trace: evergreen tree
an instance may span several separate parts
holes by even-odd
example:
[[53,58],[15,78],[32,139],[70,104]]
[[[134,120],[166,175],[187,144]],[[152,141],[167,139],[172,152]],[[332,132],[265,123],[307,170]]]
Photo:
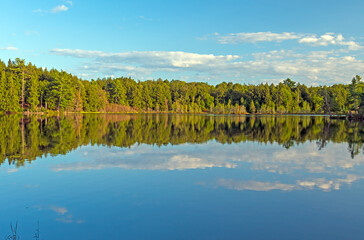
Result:
[[142,98],[142,86],[139,82],[135,87],[135,88],[132,93],[132,106],[137,108],[140,109],[141,109],[143,105]]
[[160,111],[191,112],[240,113],[247,108],[250,113],[297,113],[301,112],[310,113],[320,113],[325,112],[342,113],[350,109],[356,111],[363,109],[364,105],[364,85],[360,76],[356,76],[349,85],[342,84],[320,87],[308,87],[288,79],[277,85],[271,84],[250,85],[228,82],[223,82],[215,86],[199,82],[187,82],[176,80],[169,81],[160,79],[137,82],[129,77],[107,78],[89,81],[80,79],[68,73],[54,69],[50,70],[38,68],[30,63],[26,65],[24,60],[17,58],[14,62],[9,59],[7,66],[0,60],[0,111],[13,111],[26,110],[35,111],[39,105],[42,110],[77,111],[102,111],[109,104],[113,104],[112,109],[123,111],[130,111],[129,105],[141,111],[142,109]]
[[256,112],[256,108],[253,99],[250,103],[249,110],[250,108],[250,113],[255,113]]
[[0,111],[5,111],[6,109],[6,100],[7,102],[6,95],[6,78],[5,71],[2,70],[1,72],[0,83]]
[[357,75],[353,78],[351,83],[349,86],[349,104],[353,105],[352,106],[351,109],[358,112],[360,104],[361,100],[361,95],[364,91],[364,86],[361,81],[361,77]]
[[39,103],[39,82],[35,77],[31,77],[29,81],[27,81],[27,91],[26,102],[30,105],[30,109],[31,111],[35,111]]
[[19,95],[16,89],[16,86],[14,82],[14,77],[12,73],[10,72],[7,78],[6,91],[5,95],[6,95],[5,99],[6,103],[6,106],[5,111],[13,112],[17,112],[19,109]]
[[151,109],[152,107],[153,109],[153,103],[150,92],[148,85],[149,84],[143,84],[143,89],[142,87],[143,91],[142,89],[143,92],[142,96],[144,105],[144,109],[147,110]]

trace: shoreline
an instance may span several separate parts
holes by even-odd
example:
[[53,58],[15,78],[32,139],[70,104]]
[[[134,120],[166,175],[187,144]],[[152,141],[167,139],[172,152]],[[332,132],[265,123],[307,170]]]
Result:
[[76,114],[168,114],[191,115],[219,115],[242,116],[285,116],[283,115],[292,116],[296,115],[301,116],[328,116],[341,118],[350,116],[345,114],[339,113],[332,114],[318,113],[221,113],[199,112],[183,112],[185,113],[179,112],[83,112],[55,111],[51,111],[49,112],[12,112],[8,113],[4,112],[0,112],[0,115],[10,115],[14,114],[27,115],[53,115]]

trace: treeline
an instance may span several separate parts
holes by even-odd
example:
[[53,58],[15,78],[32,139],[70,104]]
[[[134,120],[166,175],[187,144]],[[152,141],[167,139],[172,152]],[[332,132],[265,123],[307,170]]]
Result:
[[249,85],[245,84],[223,82],[215,86],[200,82],[187,82],[176,80],[169,81],[160,79],[144,81],[136,81],[130,78],[107,78],[87,81],[66,72],[53,69],[49,70],[37,67],[30,63],[26,64],[24,60],[18,58],[13,61],[9,60],[7,64],[0,61],[1,76],[0,81],[0,112],[20,112],[24,111],[35,112],[59,111],[72,112],[159,112],[198,113],[202,112],[239,114],[244,113],[345,113],[349,111],[364,112],[364,83],[359,75],[353,78],[351,84],[336,84],[332,86],[309,87],[288,79],[276,85],[272,84]]
[[318,149],[324,148],[328,142],[347,143],[349,152],[352,158],[364,150],[364,122],[353,122],[338,120],[333,120],[320,116],[315,117],[299,116],[272,116],[252,117],[238,116],[234,117],[228,116],[165,114],[124,115],[116,114],[73,114],[48,117],[37,115],[26,116],[17,114],[0,116],[0,165],[6,162],[19,166],[43,156],[65,154],[81,146],[98,144],[106,146],[129,147],[135,144],[145,144],[161,146],[170,144],[175,145],[186,143],[202,143],[214,140],[223,144],[227,144],[251,141],[263,143],[277,143],[287,148],[304,143],[308,141],[317,143]]

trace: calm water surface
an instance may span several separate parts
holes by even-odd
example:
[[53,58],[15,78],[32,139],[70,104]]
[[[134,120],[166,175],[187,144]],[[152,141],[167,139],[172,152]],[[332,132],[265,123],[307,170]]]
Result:
[[18,222],[18,234],[21,239],[33,239],[39,221],[40,239],[304,239],[364,239],[364,157],[363,152],[364,128],[363,123],[353,123],[325,118],[321,116],[264,116],[256,117],[177,115],[90,115],[43,117],[0,116],[0,239],[7,237],[11,232],[9,224]]

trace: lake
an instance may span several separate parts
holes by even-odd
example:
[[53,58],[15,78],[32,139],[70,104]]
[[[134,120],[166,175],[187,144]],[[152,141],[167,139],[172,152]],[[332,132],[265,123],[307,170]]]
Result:
[[235,116],[152,114],[147,115],[97,114],[71,114],[53,117],[9,115],[0,115],[0,238],[6,238],[17,223],[17,235],[22,239],[33,239],[34,234],[39,230],[41,239],[247,239],[363,239],[364,233],[364,123],[331,120],[324,116]]

